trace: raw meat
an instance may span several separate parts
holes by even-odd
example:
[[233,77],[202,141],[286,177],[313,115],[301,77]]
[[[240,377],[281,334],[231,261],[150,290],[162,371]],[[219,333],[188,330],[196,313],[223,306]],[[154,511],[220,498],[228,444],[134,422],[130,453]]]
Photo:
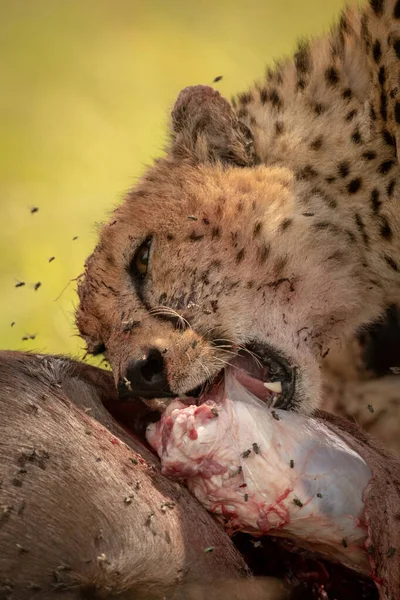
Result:
[[364,507],[363,494],[373,475],[366,462],[339,437],[319,420],[294,413],[269,408],[240,384],[234,369],[228,368],[219,394],[213,394],[200,405],[186,405],[178,400],[172,401],[160,421],[147,427],[147,439],[160,456],[163,474],[186,480],[189,489],[209,511],[220,517],[229,531],[239,530],[255,534],[282,536],[294,539],[297,544],[363,573],[369,573],[368,555],[364,546],[367,536],[367,530],[363,518]]

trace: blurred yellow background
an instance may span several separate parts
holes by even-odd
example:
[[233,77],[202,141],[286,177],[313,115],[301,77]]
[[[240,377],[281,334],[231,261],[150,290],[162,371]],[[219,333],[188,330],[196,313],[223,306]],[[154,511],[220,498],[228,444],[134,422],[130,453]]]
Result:
[[[293,50],[297,38],[321,33],[329,28],[345,0],[113,0],[0,0],[0,205],[1,209],[0,230],[0,333],[1,347],[81,355],[83,344],[76,335],[73,314],[77,300],[74,281],[60,294],[70,280],[82,273],[85,258],[93,249],[96,239],[96,224],[104,220],[152,158],[160,154],[166,138],[168,114],[179,89],[192,84],[210,84],[215,76],[224,75],[216,87],[229,97],[262,76],[267,65]],[[18,282],[25,282],[25,286],[15,287]]]

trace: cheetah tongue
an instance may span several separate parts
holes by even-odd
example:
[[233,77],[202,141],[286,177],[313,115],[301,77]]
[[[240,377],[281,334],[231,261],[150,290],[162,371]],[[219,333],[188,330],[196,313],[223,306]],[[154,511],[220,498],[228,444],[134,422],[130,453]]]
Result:
[[245,371],[238,370],[233,373],[236,380],[249,392],[264,402],[270,401],[272,394],[270,390],[266,388],[263,381],[252,376]]
[[225,382],[229,378],[236,380],[239,384],[254,396],[265,403],[269,404],[273,404],[277,394],[282,393],[282,383],[277,381],[271,383],[270,379],[271,375],[269,371],[269,366],[257,362],[250,356],[239,355],[232,360],[229,367],[225,369]]

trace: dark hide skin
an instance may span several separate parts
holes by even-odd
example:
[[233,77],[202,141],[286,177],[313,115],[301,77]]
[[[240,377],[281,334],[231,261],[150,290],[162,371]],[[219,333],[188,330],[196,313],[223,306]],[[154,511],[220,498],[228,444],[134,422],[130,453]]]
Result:
[[[33,355],[13,352],[0,352],[0,598],[6,600],[51,599],[60,597],[67,600],[112,598],[129,599],[224,597],[223,589],[229,589],[228,598],[284,598],[282,584],[252,581],[244,561],[227,536],[185,488],[164,478],[159,471],[159,463],[138,439],[127,434],[101,404],[115,400],[115,390],[110,373],[61,357]],[[268,590],[277,591],[277,584],[281,592],[270,596]],[[204,552],[211,547],[214,552]]]

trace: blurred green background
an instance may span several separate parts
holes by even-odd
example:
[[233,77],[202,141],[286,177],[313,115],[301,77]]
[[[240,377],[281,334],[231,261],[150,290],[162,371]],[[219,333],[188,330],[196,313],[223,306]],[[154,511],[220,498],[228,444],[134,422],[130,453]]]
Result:
[[[0,229],[0,339],[2,348],[81,354],[82,343],[76,335],[73,316],[76,303],[75,282],[67,283],[82,272],[85,258],[95,246],[97,228],[152,158],[160,154],[165,140],[168,115],[172,104],[180,89],[191,84],[210,84],[217,75],[224,75],[216,87],[229,97],[262,76],[267,65],[293,50],[297,38],[321,33],[328,29],[345,0],[52,0],[0,0],[0,206],[1,210]],[[15,287],[18,282],[26,282],[23,287]]]

